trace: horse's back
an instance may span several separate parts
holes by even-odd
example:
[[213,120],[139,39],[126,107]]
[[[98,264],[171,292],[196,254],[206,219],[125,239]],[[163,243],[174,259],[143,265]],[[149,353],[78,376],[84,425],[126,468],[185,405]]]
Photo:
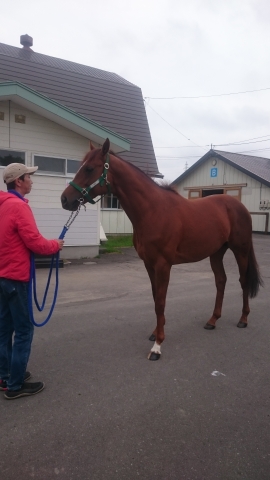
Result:
[[217,212],[220,219],[228,217],[230,220],[230,222],[238,222],[242,219],[246,222],[250,223],[251,219],[250,214],[244,205],[237,199],[226,194],[219,194],[215,195],[211,195],[206,197],[193,200],[186,200],[189,206],[188,211],[194,215],[203,215],[203,217],[212,215],[216,216]]
[[175,219],[173,230],[176,235],[174,238],[177,244],[176,263],[197,261],[212,255],[220,249],[224,244],[233,245],[247,243],[251,242],[251,217],[245,206],[238,200],[227,195],[213,195],[207,197],[194,200],[180,199],[174,213]]

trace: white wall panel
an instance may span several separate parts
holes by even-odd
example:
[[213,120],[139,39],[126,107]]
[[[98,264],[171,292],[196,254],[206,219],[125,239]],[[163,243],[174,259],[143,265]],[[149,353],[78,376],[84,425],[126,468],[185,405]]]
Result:
[[[81,210],[79,214],[65,236],[65,246],[76,245],[82,246],[85,245],[97,245],[99,242],[99,238],[97,238],[97,211],[87,209],[86,211]],[[60,208],[58,209],[52,209],[49,211],[34,207],[32,209],[39,229],[42,235],[48,238],[58,238],[65,224],[69,217],[70,213]]]
[[133,228],[131,223],[129,219],[123,210],[100,210],[100,220],[104,230],[106,234],[110,235],[133,234]]
[[[73,159],[81,161],[89,148],[89,140],[12,102],[0,102],[0,111],[4,111],[4,121],[0,121],[0,149],[6,149],[22,151],[26,152],[26,164],[32,167],[34,155],[39,155]],[[35,216],[38,227],[43,235],[48,238],[57,238],[71,213],[62,209],[60,199],[61,194],[72,177],[45,175],[37,173],[33,174],[33,186],[29,198],[31,207]],[[99,245],[99,204],[95,205],[87,204],[87,211],[82,210],[66,235],[66,245]],[[15,114],[26,116],[26,124],[15,123]],[[0,188],[6,192],[6,187],[2,179],[3,167],[0,167]]]
[[[32,162],[32,154],[38,154],[67,157],[81,160],[85,154],[89,149],[89,140],[43,117],[12,102],[10,104],[10,121],[9,123],[8,107],[4,122],[6,129],[10,125],[9,139],[1,146],[7,148],[27,151],[28,155],[27,161]],[[26,119],[25,124],[15,123],[15,114],[25,115]],[[0,125],[1,130],[4,126]],[[0,102],[7,104],[9,102]]]

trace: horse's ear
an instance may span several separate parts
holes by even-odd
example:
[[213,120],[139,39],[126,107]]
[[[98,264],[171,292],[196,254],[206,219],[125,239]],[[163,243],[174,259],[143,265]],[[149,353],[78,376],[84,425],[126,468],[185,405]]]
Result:
[[95,149],[95,148],[91,141],[90,142],[90,149],[91,151]]
[[110,142],[108,138],[107,138],[104,143],[102,147],[102,153],[104,157],[109,151],[110,147]]

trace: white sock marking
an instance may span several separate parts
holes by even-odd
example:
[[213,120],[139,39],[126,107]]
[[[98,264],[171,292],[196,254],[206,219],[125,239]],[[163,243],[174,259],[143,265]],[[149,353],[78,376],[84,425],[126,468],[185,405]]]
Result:
[[161,346],[159,345],[155,342],[153,348],[152,346],[151,352],[158,353],[156,354],[161,354]]

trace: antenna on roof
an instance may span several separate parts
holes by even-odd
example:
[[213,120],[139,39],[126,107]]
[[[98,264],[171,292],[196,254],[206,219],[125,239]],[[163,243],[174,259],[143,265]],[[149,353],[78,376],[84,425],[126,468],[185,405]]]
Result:
[[33,49],[29,48],[33,46],[33,38],[27,34],[20,36],[20,44],[23,45],[23,49],[27,50],[31,50]]

